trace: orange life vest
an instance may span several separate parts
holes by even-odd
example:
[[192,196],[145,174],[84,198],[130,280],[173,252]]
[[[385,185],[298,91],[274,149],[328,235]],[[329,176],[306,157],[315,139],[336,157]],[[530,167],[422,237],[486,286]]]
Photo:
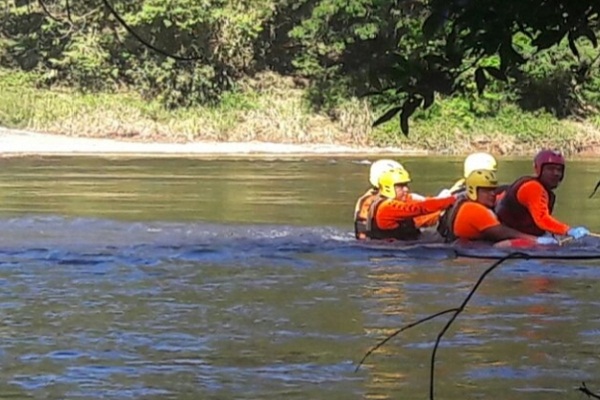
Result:
[[369,215],[369,211],[372,204],[378,197],[378,190],[374,188],[370,189],[358,199],[355,208],[354,217],[354,221],[355,235],[356,239],[363,240],[368,238],[367,233],[367,224]]

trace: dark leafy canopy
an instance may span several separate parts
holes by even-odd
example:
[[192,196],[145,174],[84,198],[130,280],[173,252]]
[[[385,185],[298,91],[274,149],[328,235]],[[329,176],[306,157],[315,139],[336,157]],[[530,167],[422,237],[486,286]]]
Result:
[[[399,84],[376,92],[380,95],[392,89],[401,94],[400,106],[395,106],[376,121],[375,125],[388,121],[399,113],[402,131],[408,135],[408,119],[420,104],[426,108],[432,103],[435,93],[448,94],[460,90],[461,74],[473,72],[478,92],[482,93],[490,78],[506,81],[516,69],[527,61],[528,55],[520,49],[517,40],[527,40],[529,46],[539,51],[558,45],[561,41],[566,40],[572,53],[579,58],[578,40],[584,38],[596,48],[597,44],[596,32],[600,26],[600,0],[431,0],[428,4],[429,14],[421,27],[427,45],[423,44],[419,63],[412,65],[419,67],[408,82],[405,76],[398,75]],[[491,57],[500,62],[489,63]]]
[[[402,129],[407,134],[409,117],[417,110],[430,108],[437,95],[449,95],[457,92],[472,105],[476,92],[531,110],[544,109],[559,117],[596,112],[600,100],[597,41],[599,0],[237,0],[9,0],[0,16],[0,67],[25,70],[41,85],[67,85],[84,90],[110,90],[133,89],[148,99],[156,99],[171,108],[218,102],[223,93],[236,88],[236,84],[246,77],[265,70],[293,76],[305,83],[313,106],[330,111],[353,95],[375,95],[368,98],[374,108],[389,107],[375,123],[379,124],[399,116]],[[519,83],[507,85],[492,80]]]

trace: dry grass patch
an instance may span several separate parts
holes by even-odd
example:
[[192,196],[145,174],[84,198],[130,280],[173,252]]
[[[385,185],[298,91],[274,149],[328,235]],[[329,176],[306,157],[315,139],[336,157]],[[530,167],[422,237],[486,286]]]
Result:
[[0,99],[0,124],[5,126],[73,136],[120,139],[149,142],[188,142],[192,141],[245,142],[255,141],[300,144],[338,144],[352,146],[396,147],[413,150],[424,150],[437,154],[460,155],[475,151],[487,151],[500,155],[530,154],[542,147],[558,148],[569,154],[588,154],[600,151],[600,125],[597,119],[589,122],[559,121],[546,115],[527,114],[509,105],[496,118],[475,118],[467,124],[453,116],[454,105],[451,101],[437,100],[438,114],[429,116],[417,115],[411,121],[411,132],[408,138],[400,133],[397,120],[373,129],[371,125],[375,116],[365,100],[351,99],[328,113],[314,112],[305,99],[307,82],[270,73],[264,73],[243,81],[236,92],[226,93],[218,106],[171,110],[167,110],[155,102],[149,102],[132,92],[110,94],[106,93],[84,94],[68,90],[40,90],[24,83],[16,84],[0,73],[0,85],[3,95]]

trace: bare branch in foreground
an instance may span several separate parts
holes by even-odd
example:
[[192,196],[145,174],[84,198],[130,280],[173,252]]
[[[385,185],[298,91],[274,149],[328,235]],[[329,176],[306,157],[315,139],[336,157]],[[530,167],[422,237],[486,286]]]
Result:
[[157,47],[152,44],[148,41],[143,38],[130,26],[127,23],[115,9],[110,3],[109,0],[101,0],[104,5],[117,21],[133,36],[141,43],[145,46],[158,53],[164,56],[180,61],[194,61],[206,59],[203,57],[184,57],[173,54]]
[[434,384],[435,362],[435,358],[441,339],[446,332],[457,317],[463,311],[467,304],[483,281],[487,275],[504,262],[511,259],[527,259],[528,255],[526,253],[516,252],[507,255],[496,262],[486,270],[482,274],[463,302],[438,335],[432,353],[430,368],[430,399],[434,400]]
[[[499,259],[495,262],[483,272],[460,306],[456,308],[449,309],[436,313],[400,328],[373,347],[366,353],[359,363],[355,370],[356,373],[367,357],[401,332],[442,315],[450,313],[454,313],[444,327],[438,334],[432,353],[430,368],[430,400],[434,400],[435,357],[442,338],[457,317],[462,312],[481,284],[490,273],[504,262],[508,260],[521,259],[543,259],[566,260],[596,260],[600,259],[600,255],[580,254],[582,255],[543,255],[529,254],[521,252],[513,252]],[[481,256],[468,254],[455,251],[456,256],[460,257],[480,259],[490,259],[496,257],[490,256]],[[589,397],[600,400],[600,396],[595,394],[587,389],[583,381],[581,387],[577,389]]]
[[439,316],[452,312],[458,311],[457,307],[451,309],[445,310],[429,316],[407,325],[395,331],[395,332],[388,336],[376,345],[369,350],[363,357],[358,364],[355,370],[357,372],[368,356],[382,346],[387,342],[402,332],[408,329],[433,319]]
[[599,180],[596,185],[593,191],[589,196],[588,198],[592,198],[596,192],[600,187],[600,180]]
[[600,396],[590,391],[586,386],[585,382],[582,382],[581,386],[576,390],[580,391],[586,395],[590,398],[600,399]]

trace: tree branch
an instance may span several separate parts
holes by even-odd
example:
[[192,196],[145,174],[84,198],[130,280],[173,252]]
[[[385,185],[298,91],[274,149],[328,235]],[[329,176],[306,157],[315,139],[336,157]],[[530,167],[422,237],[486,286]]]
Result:
[[390,340],[402,332],[408,329],[433,319],[439,316],[452,312],[458,311],[457,307],[451,309],[445,310],[429,316],[409,324],[397,330],[393,333],[381,341],[376,345],[369,350],[360,361],[356,367],[355,371],[356,373],[362,364],[363,364],[367,357]]
[[591,398],[600,399],[600,396],[590,391],[586,386],[585,382],[582,382],[581,386],[576,390],[580,391],[585,394],[589,397]]
[[178,56],[174,54],[168,52],[153,45],[143,38],[128,25],[124,20],[116,11],[111,5],[108,0],[102,0],[102,2],[119,23],[133,36],[139,41],[147,47],[156,52],[167,57],[180,61],[193,61],[204,60],[206,57],[195,56],[197,57],[186,57]]

